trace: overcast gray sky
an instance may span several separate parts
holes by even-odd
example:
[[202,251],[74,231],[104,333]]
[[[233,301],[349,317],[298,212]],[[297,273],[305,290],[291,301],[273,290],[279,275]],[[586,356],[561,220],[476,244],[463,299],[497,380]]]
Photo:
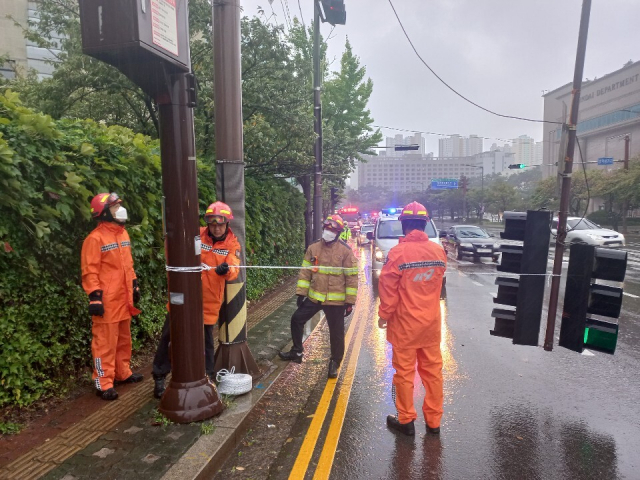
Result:
[[[542,91],[554,89],[572,81],[582,0],[392,0],[409,35],[424,59],[450,85],[475,102],[499,113],[542,119],[543,111]],[[374,85],[369,108],[377,125],[450,134],[472,134],[509,140],[523,134],[542,140],[542,124],[499,118],[478,109],[458,97],[439,82],[415,56],[394,15],[388,0],[346,0],[347,25],[335,27],[329,42],[329,56],[335,60],[336,69],[347,35]],[[629,60],[640,61],[640,0],[593,0],[585,67],[585,78],[599,77],[618,69]],[[272,6],[278,23],[285,23],[285,10],[292,16],[301,16],[298,0],[253,0],[241,0],[245,15],[256,15],[261,5],[270,15]],[[313,0],[300,0],[303,18],[308,26],[312,20]],[[438,152],[438,136],[427,136],[427,151]],[[322,23],[322,32],[326,39],[333,26]],[[499,140],[485,140],[485,150],[494,142],[501,144]],[[387,137],[400,132],[383,129]]]

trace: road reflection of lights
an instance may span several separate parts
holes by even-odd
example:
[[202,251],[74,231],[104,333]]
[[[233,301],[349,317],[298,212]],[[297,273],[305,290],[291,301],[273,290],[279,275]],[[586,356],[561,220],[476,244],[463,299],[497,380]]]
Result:
[[446,300],[440,300],[441,324],[441,329],[442,333],[440,346],[443,360],[443,372],[445,376],[455,376],[458,369],[457,363],[452,354],[453,341],[453,337],[448,327],[447,320],[448,320],[447,313]]

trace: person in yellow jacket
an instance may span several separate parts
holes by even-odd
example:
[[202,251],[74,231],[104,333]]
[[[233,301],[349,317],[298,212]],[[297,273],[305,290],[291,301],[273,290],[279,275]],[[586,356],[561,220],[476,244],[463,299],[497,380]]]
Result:
[[349,225],[345,225],[344,229],[340,234],[340,239],[344,241],[344,242],[348,242],[351,238],[351,229],[347,226]]
[[303,347],[302,341],[304,325],[320,310],[325,313],[330,335],[331,355],[328,370],[328,378],[337,378],[337,372],[344,355],[344,317],[350,315],[356,302],[358,282],[358,263],[351,248],[338,238],[345,225],[341,217],[337,215],[330,215],[324,223],[322,239],[310,245],[306,251],[296,289],[298,308],[291,318],[291,330],[293,346],[289,352],[279,352],[280,359],[302,363]]
[[88,310],[92,317],[92,334],[93,378],[98,396],[105,400],[114,400],[119,398],[114,386],[123,383],[136,383],[143,379],[142,374],[132,373],[129,365],[132,347],[130,325],[132,316],[142,313],[133,304],[139,300],[140,292],[136,275],[133,266],[130,238],[124,226],[127,219],[127,213],[117,193],[100,193],[91,200],[91,215],[99,223],[83,242],[81,254],[82,285],[89,298]]

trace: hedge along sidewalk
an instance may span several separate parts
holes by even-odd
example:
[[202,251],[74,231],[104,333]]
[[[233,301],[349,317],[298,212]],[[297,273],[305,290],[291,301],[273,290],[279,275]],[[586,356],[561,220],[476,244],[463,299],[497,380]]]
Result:
[[[99,478],[104,471],[111,471],[112,476],[127,476],[136,473],[151,478],[164,473],[193,443],[207,428],[200,423],[187,425],[152,426],[157,400],[152,399],[153,381],[150,377],[144,381],[123,391],[119,400],[107,404],[93,395],[93,401],[103,403],[99,409],[0,469],[0,478],[14,479],[57,478]],[[247,325],[251,350],[259,364],[266,366],[271,365],[270,361],[290,340],[290,316],[295,309],[294,295],[296,278],[292,276],[248,312]],[[20,436],[37,435],[37,431],[27,429]],[[214,429],[217,419],[213,419],[210,429]],[[142,455],[146,448],[150,451]]]

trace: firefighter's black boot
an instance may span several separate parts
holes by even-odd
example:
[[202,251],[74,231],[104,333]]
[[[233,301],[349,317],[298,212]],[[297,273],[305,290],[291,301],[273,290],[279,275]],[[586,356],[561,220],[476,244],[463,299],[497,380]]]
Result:
[[96,395],[107,401],[115,400],[118,398],[118,394],[116,390],[112,387],[104,391],[98,390],[96,390]]
[[143,380],[143,375],[139,373],[132,373],[129,377],[123,380],[116,380],[114,381],[114,385],[118,385],[132,383],[137,383]]
[[338,370],[339,364],[335,360],[331,359],[329,363],[328,370],[328,378],[337,378],[338,374]]
[[290,361],[300,364],[302,363],[303,354],[292,350],[288,352],[280,352],[278,353],[279,357],[283,360]]
[[392,429],[404,434],[408,436],[415,436],[415,430],[414,421],[405,424],[401,424],[396,416],[392,415],[387,415],[387,426]]
[[427,424],[427,432],[431,434],[438,435],[440,434],[440,427],[433,427],[435,428],[429,427]]
[[154,386],[154,390],[153,394],[155,398],[160,399],[162,396],[165,390],[165,378],[164,376],[160,376],[154,375],[153,377],[155,382]]

